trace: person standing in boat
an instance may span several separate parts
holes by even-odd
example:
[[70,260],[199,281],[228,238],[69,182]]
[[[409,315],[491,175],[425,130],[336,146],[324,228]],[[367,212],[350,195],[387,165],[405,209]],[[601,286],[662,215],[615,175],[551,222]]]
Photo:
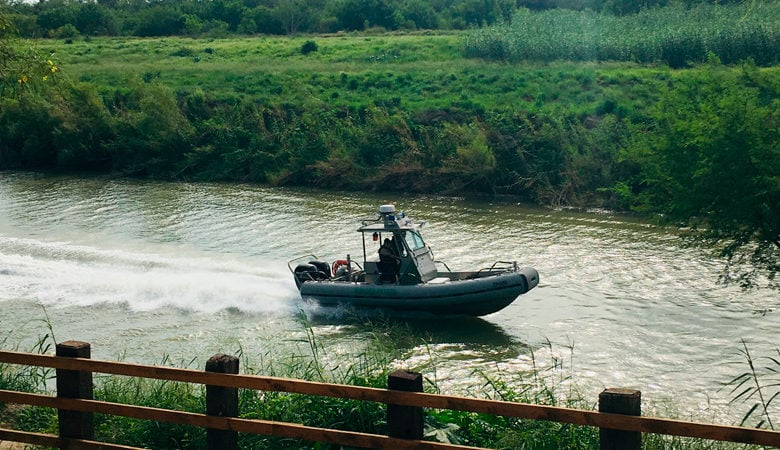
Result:
[[381,281],[384,282],[397,282],[400,269],[401,259],[397,254],[393,239],[385,238],[378,252],[380,261]]

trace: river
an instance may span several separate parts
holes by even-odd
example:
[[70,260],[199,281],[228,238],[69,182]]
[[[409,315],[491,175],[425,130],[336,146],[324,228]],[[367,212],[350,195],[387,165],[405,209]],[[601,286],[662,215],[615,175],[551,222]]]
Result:
[[[93,358],[152,364],[167,363],[202,368],[207,358],[218,352],[241,353],[249,362],[307,352],[309,328],[332,365],[357,357],[380,332],[399,327],[413,337],[400,344],[398,366],[420,370],[445,392],[466,392],[485,383],[480,373],[512,377],[533,368],[556,367],[560,385],[575,386],[594,402],[603,387],[640,388],[646,408],[686,418],[734,423],[749,409],[745,404],[728,405],[731,390],[723,385],[749,368],[740,352],[744,339],[755,358],[776,355],[780,330],[777,291],[745,291],[716,282],[724,263],[701,250],[683,247],[676,235],[632,219],[604,213],[579,213],[532,208],[507,201],[475,201],[461,198],[343,193],[258,187],[254,185],[151,182],[0,172],[0,341],[5,349],[29,350],[51,330],[58,341],[79,340],[92,343]],[[422,232],[438,257],[456,271],[487,266],[496,260],[515,260],[538,269],[542,284],[500,312],[482,318],[366,317],[341,309],[324,310],[299,299],[286,260],[311,252],[328,261],[362,253],[357,227],[361,219],[374,217],[379,204],[390,203],[426,224]]]

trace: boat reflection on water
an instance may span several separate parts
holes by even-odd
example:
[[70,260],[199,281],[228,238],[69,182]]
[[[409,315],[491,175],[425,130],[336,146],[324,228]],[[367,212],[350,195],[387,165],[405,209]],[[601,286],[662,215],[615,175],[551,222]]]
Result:
[[523,352],[531,347],[507,333],[501,326],[479,317],[463,316],[450,316],[442,317],[429,313],[412,312],[387,309],[356,309],[350,306],[324,306],[315,301],[304,302],[301,311],[309,325],[315,328],[322,327],[338,327],[346,335],[362,335],[378,333],[393,333],[401,336],[399,343],[408,342],[407,348],[412,348],[424,344],[433,345],[450,344],[471,347],[491,347],[495,352],[499,349],[512,349]]

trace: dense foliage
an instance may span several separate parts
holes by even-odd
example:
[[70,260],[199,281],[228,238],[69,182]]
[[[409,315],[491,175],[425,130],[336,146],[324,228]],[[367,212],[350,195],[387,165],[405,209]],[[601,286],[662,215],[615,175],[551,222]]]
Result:
[[22,91],[33,89],[41,82],[54,79],[59,69],[52,60],[45,58],[33,45],[20,41],[15,27],[9,17],[0,10],[0,98]]
[[756,278],[758,270],[764,269],[773,278],[780,270],[780,96],[778,80],[766,77],[753,66],[747,64],[738,72],[730,72],[714,63],[704,77],[691,77],[685,72],[654,107],[648,122],[637,126],[627,153],[637,165],[641,174],[634,182],[632,198],[637,209],[663,213],[666,219],[692,227],[692,240],[715,246],[730,262],[723,275],[726,280],[736,279],[744,286],[749,286]]
[[714,3],[721,4],[742,3],[735,0],[688,0],[673,2],[669,0],[317,0],[211,0],[207,1],[169,0],[151,2],[104,0],[97,1],[65,0],[47,0],[36,2],[18,2],[11,0],[1,0],[0,7],[4,4],[13,7],[15,21],[25,37],[126,36],[174,36],[178,35],[211,36],[270,34],[322,33],[380,28],[388,30],[433,30],[466,29],[494,23],[511,21],[513,12],[519,9],[543,10],[552,9],[587,10],[612,13],[618,15],[635,13],[644,9],[676,3],[691,5]]

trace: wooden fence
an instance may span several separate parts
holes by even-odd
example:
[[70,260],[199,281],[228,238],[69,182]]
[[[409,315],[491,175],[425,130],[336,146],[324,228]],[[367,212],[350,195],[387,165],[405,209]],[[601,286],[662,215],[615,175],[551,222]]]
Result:
[[[641,393],[635,390],[607,389],[599,395],[599,412],[423,393],[421,374],[399,371],[389,376],[387,389],[370,388],[250,375],[238,375],[238,358],[220,354],[209,359],[205,371],[91,360],[89,343],[68,341],[56,345],[56,355],[46,355],[0,351],[0,363],[56,368],[57,397],[0,390],[0,402],[55,408],[58,412],[59,436],[0,428],[0,440],[59,448],[100,449],[128,449],[132,447],[94,441],[93,413],[105,414],[206,428],[209,449],[237,449],[237,433],[251,433],[356,447],[390,449],[462,449],[470,447],[423,441],[423,408],[457,410],[596,427],[600,429],[601,449],[640,449],[642,432],[780,447],[780,432],[776,431],[697,423],[640,416]],[[387,436],[312,427],[289,423],[239,418],[238,389],[295,393],[385,403],[387,407]],[[202,384],[206,386],[206,412],[202,414],[120,404],[93,400],[92,373],[100,373]]]

